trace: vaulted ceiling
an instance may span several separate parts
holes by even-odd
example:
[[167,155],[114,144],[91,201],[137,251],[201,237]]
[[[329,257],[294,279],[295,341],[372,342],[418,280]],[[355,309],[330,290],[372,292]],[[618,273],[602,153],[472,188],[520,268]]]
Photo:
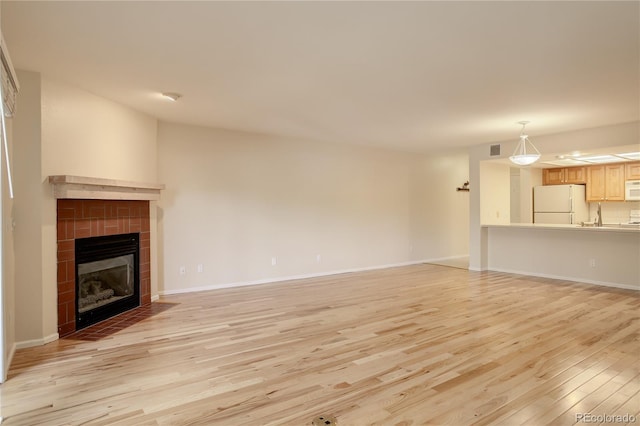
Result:
[[[167,121],[304,138],[426,152],[517,138],[520,120],[531,120],[527,130],[532,136],[639,120],[640,14],[639,2],[363,2],[183,2],[32,2],[2,0],[0,4],[3,33],[16,68],[37,71]],[[183,94],[178,102],[165,101],[158,94],[167,91]]]

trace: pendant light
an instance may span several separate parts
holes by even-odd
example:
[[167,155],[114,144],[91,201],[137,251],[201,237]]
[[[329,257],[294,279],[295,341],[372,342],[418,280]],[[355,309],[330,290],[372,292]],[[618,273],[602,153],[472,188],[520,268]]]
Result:
[[541,156],[539,152],[529,139],[527,134],[525,134],[525,127],[530,121],[521,121],[517,124],[521,124],[522,128],[519,142],[512,156],[509,157],[510,161],[517,165],[524,166],[530,165],[537,161]]

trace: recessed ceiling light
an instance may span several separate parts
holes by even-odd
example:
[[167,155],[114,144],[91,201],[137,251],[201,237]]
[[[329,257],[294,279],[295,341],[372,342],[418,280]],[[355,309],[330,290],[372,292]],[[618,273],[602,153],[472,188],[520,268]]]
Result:
[[172,92],[165,92],[161,95],[165,98],[172,101],[177,101],[182,95]]
[[591,156],[579,157],[578,160],[584,161],[589,163],[593,163],[600,164],[605,163],[620,162],[622,158],[612,155],[593,155],[595,156]]
[[545,164],[558,165],[558,166],[579,165],[583,165],[587,164],[585,162],[569,158],[561,158],[563,159],[559,159],[550,161],[544,161]]
[[616,154],[616,156],[622,157],[626,159],[633,160],[640,160],[640,152],[630,152],[628,153]]
[[574,152],[557,155],[556,156],[557,159],[574,158],[585,157],[583,156],[592,155],[587,153],[582,153],[579,151],[572,151]]

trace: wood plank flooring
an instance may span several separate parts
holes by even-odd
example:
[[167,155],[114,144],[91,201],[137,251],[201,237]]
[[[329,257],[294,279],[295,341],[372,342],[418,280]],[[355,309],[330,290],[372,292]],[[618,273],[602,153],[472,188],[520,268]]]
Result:
[[335,416],[338,425],[568,425],[577,423],[579,415],[626,415],[640,425],[640,296],[638,292],[501,273],[475,272],[435,265],[412,266],[279,283],[163,297],[161,301],[176,305],[97,341],[64,339],[39,347],[17,351],[7,381],[0,387],[3,425],[309,425],[320,415]]

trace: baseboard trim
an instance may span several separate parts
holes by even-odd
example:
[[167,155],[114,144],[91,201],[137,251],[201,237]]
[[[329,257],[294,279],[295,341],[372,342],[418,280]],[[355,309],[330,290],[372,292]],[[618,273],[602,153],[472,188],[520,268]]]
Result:
[[640,291],[640,287],[624,284],[593,280],[578,277],[564,276],[549,274],[534,273],[527,271],[521,271],[508,269],[488,267],[487,271],[501,272],[506,273],[552,279],[595,285],[630,290]]
[[154,295],[152,296],[151,297],[151,302],[155,302],[158,301],[160,296],[158,295]]
[[7,361],[5,365],[4,366],[5,370],[2,374],[2,379],[1,377],[0,383],[2,383],[7,380],[6,379],[13,359],[16,351],[16,343],[13,343],[7,357]]
[[46,336],[40,339],[36,339],[18,342],[15,343],[15,349],[22,349],[37,346],[41,346],[59,339],[59,333],[55,333],[48,336]]
[[[412,261],[374,266],[369,267],[355,268],[317,273],[278,277],[265,279],[220,284],[159,291],[159,296],[154,297],[154,302],[160,296],[167,295],[188,293],[238,287],[266,284],[282,282],[301,279],[316,278],[347,273],[360,272],[384,269],[450,260],[463,258],[469,255],[459,255],[446,257],[416,260]],[[548,274],[533,273],[524,271],[495,268],[485,268],[479,269],[470,266],[468,270],[476,272],[492,271],[560,280],[576,282],[622,289],[640,291],[640,288],[629,285],[586,279],[577,277],[563,276]]]
[[443,257],[439,258],[435,258],[427,260],[422,261],[426,263],[440,262],[445,261],[456,260],[460,259],[467,258],[470,256],[468,255],[457,255],[455,256]]
[[288,276],[248,281],[211,285],[159,291],[159,295],[166,295],[179,294],[229,288],[266,284],[302,279],[315,278],[348,273],[369,271],[397,267],[428,263],[432,260],[419,260],[390,264],[358,268],[353,268],[342,270],[317,273]]

